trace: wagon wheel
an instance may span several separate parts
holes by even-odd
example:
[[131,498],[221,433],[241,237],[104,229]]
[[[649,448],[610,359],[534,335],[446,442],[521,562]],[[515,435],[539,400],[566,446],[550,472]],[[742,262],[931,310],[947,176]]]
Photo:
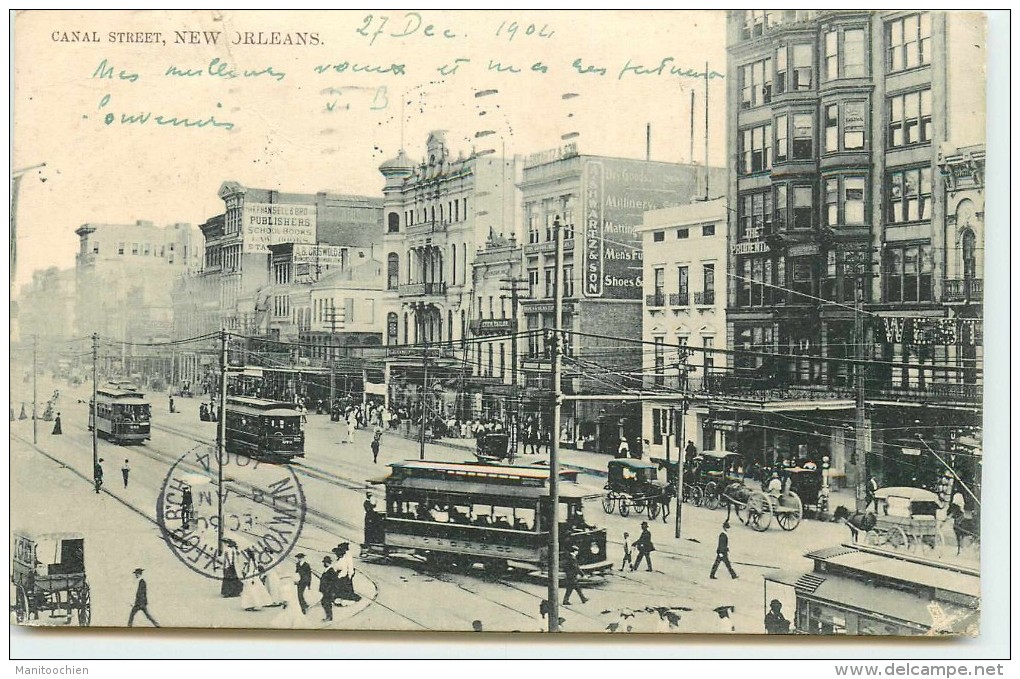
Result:
[[615,505],[615,498],[610,494],[606,494],[602,499],[602,506],[605,513],[610,514],[613,512]]
[[692,486],[688,494],[688,498],[691,504],[697,506],[701,506],[705,497],[701,488],[697,486]]
[[90,589],[87,583],[85,583],[79,595],[78,622],[79,626],[90,626],[91,616],[91,604]]
[[791,491],[787,491],[780,496],[776,513],[776,519],[780,526],[785,531],[792,531],[799,525],[803,517],[803,505],[799,496],[795,493]]
[[24,622],[30,613],[28,597],[24,589],[21,585],[16,585],[16,603],[15,603],[16,619],[18,623]]
[[888,534],[878,530],[870,530],[865,533],[865,540],[868,545],[873,546],[880,546],[888,541]]
[[901,527],[895,525],[888,533],[888,542],[894,549],[903,549],[909,547],[909,541],[908,537]]
[[645,509],[647,501],[646,499],[635,499],[633,505],[634,511],[638,514],[642,514]]
[[647,499],[648,518],[653,520],[657,518],[660,510],[660,503],[655,499]]
[[623,517],[627,517],[630,512],[630,507],[626,499],[621,497],[618,502],[619,502],[618,508],[619,514]]
[[747,525],[759,532],[763,532],[768,529],[771,523],[773,514],[771,502],[771,498],[762,491],[754,491],[749,495],[745,508],[747,515]]
[[720,493],[715,482],[714,481],[708,483],[705,488],[703,494],[702,506],[706,507],[713,510],[720,506]]

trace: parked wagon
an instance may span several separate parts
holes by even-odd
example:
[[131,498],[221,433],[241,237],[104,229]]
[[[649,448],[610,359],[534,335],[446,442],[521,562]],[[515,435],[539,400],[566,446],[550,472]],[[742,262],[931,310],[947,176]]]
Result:
[[737,453],[725,451],[703,451],[702,453],[687,461],[684,472],[684,500],[696,505],[714,509],[723,504],[722,492],[731,483],[743,483],[743,456]]
[[908,487],[888,487],[876,490],[875,495],[878,506],[874,527],[866,532],[865,541],[874,546],[887,546],[897,549],[907,549],[919,551],[923,549],[940,550],[945,546],[945,539],[942,533],[939,517],[941,505],[936,494],[920,488]]
[[773,518],[784,531],[793,531],[803,519],[803,503],[797,494],[789,490],[774,494],[770,494],[760,489],[749,487],[741,482],[731,482],[721,493],[722,502],[735,512],[742,523],[761,533],[769,528]]
[[814,513],[813,516],[828,511],[829,501],[828,492],[823,483],[822,472],[819,468],[809,466],[814,463],[808,463],[808,466],[789,468],[782,470],[789,480],[789,489],[799,497],[805,509]]
[[514,457],[508,432],[483,432],[476,437],[476,450],[475,454],[479,461],[486,462],[505,462],[509,464],[514,464]]
[[659,468],[657,464],[630,459],[613,459],[608,462],[608,478],[605,486],[606,494],[602,500],[603,509],[607,513],[612,513],[616,508],[622,517],[628,516],[632,507],[638,515],[646,510],[650,519],[654,519],[662,512],[664,517],[669,513],[669,500],[673,495],[673,488],[666,482],[658,480],[657,473]]
[[66,618],[63,623],[68,624],[76,613],[79,626],[89,626],[91,618],[91,606],[90,591],[85,572],[84,557],[84,535],[77,533],[58,533],[33,536],[15,531],[12,561],[12,584],[14,588],[14,609],[18,623],[38,619],[40,611],[50,611],[50,618]]

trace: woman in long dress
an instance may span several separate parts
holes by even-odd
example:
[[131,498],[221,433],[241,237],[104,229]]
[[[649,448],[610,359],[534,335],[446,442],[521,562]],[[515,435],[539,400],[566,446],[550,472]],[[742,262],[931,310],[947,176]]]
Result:
[[242,592],[243,586],[238,574],[237,568],[239,553],[236,544],[231,541],[225,540],[226,549],[224,552],[224,571],[221,589],[221,596],[224,598],[232,598],[239,597]]
[[338,575],[337,597],[343,600],[354,601],[360,601],[361,597],[355,591],[353,585],[353,579],[355,572],[353,556],[349,544],[345,542],[340,544],[337,551],[338,561],[335,567]]
[[247,611],[254,611],[264,607],[272,605],[273,601],[261,580],[261,574],[252,550],[248,549],[243,553],[245,560],[243,571],[243,589],[241,593],[241,604],[243,609]]
[[264,583],[274,606],[286,605],[286,596],[284,590],[288,587],[277,568],[272,568],[265,572],[264,579]]
[[288,574],[277,577],[280,584],[283,608],[271,621],[272,626],[280,628],[303,628],[307,626],[307,620],[301,609],[297,596],[297,574]]

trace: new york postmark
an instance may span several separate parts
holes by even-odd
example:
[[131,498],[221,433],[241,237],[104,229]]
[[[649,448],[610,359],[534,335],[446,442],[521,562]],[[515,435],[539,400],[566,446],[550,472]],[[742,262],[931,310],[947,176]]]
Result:
[[304,524],[306,509],[304,494],[297,476],[289,466],[267,463],[224,451],[220,471],[215,450],[202,445],[180,457],[166,475],[157,499],[156,516],[163,538],[171,552],[183,563],[198,574],[215,579],[223,578],[224,555],[235,548],[243,552],[250,550],[256,563],[265,572],[280,564],[296,545]]

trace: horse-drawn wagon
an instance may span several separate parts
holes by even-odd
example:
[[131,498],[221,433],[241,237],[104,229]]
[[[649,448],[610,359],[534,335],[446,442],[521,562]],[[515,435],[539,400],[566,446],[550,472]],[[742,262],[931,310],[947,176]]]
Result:
[[613,459],[608,462],[608,478],[605,486],[606,494],[602,499],[603,510],[607,513],[612,513],[616,507],[622,517],[628,516],[631,509],[640,514],[647,509],[648,517],[654,519],[662,512],[664,520],[669,512],[669,501],[673,496],[673,488],[666,482],[658,480],[657,475],[659,467],[655,464],[632,459]]
[[21,623],[34,617],[38,621],[40,611],[49,611],[52,618],[65,618],[64,623],[69,623],[76,612],[79,626],[89,626],[91,618],[91,604],[90,591],[85,572],[84,557],[84,536],[78,533],[60,533],[41,535],[34,537],[17,531],[14,535],[14,550],[12,560],[12,584],[14,588],[14,609],[17,621]]
[[878,506],[874,526],[866,531],[865,540],[873,546],[889,546],[896,549],[923,550],[941,550],[945,545],[945,539],[942,533],[939,515],[941,507],[938,497],[935,493],[920,488],[906,487],[888,487],[877,490],[874,495]]

